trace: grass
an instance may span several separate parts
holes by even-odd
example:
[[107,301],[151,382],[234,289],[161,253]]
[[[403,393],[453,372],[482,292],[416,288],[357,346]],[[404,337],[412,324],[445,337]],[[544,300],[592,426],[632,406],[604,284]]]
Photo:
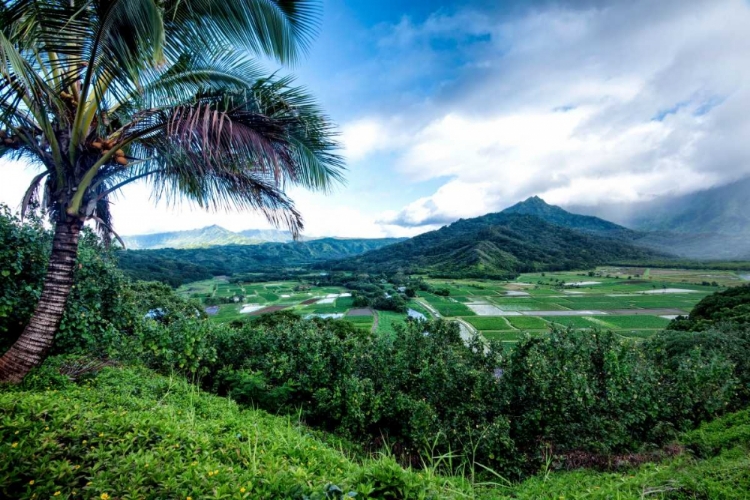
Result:
[[[292,418],[272,416],[262,411],[241,408],[231,400],[203,393],[180,378],[160,376],[139,368],[108,368],[79,385],[57,379],[37,379],[37,387],[0,387],[0,498],[89,498],[94,499],[155,498],[342,498],[325,494],[338,489],[357,498],[422,498],[494,500],[570,499],[673,500],[748,498],[750,490],[750,410],[725,415],[680,438],[687,452],[668,460],[618,472],[577,471],[569,472],[544,471],[524,482],[499,486],[485,483],[472,486],[467,479],[441,476],[432,467],[420,472],[402,468],[385,453],[369,458],[353,446],[330,435],[311,430]],[[521,333],[499,332],[498,340],[514,341]]]
[[462,303],[451,300],[450,298],[438,296],[427,292],[420,292],[419,295],[429,302],[441,315],[447,317],[468,316],[472,316],[475,314]]
[[326,443],[295,420],[239,407],[228,399],[205,394],[180,379],[158,376],[144,369],[114,369],[108,368],[87,384],[67,386],[61,390],[0,389],[0,497],[22,499],[117,498],[327,498],[325,492],[334,484],[345,493],[357,492],[356,498],[365,498],[376,488],[385,486],[385,491],[402,491],[410,498],[425,493],[434,498],[458,498],[469,493],[465,482],[402,469],[390,458],[371,459],[363,457],[353,460],[343,451],[350,446],[329,436]]
[[482,336],[489,340],[494,340],[506,342],[517,342],[523,337],[523,333],[514,331],[482,331]]
[[370,331],[372,327],[373,323],[373,316],[346,316],[343,320],[347,321],[353,324],[358,328],[365,331]]
[[549,316],[550,317],[543,317],[543,319],[551,323],[553,323],[567,327],[580,328],[593,328],[599,325],[586,319],[585,317],[575,316],[557,316],[553,317]]
[[216,314],[209,317],[214,321],[219,322],[226,322],[241,318],[246,316],[245,314],[241,314],[240,311],[242,307],[242,304],[237,303],[235,304],[222,304],[218,306],[220,311]]
[[486,330],[498,331],[505,330],[512,330],[511,325],[502,317],[473,316],[464,318],[463,319],[479,330],[483,331]]
[[406,315],[389,311],[377,311],[378,319],[378,327],[376,332],[380,335],[386,335],[391,337],[395,337],[395,330],[394,328],[396,324],[404,323]]
[[538,317],[526,316],[510,316],[506,318],[510,323],[514,327],[520,330],[532,330],[545,329],[549,327],[549,324],[542,319]]
[[656,316],[638,315],[629,315],[627,316],[616,316],[598,317],[607,323],[612,325],[617,329],[627,329],[631,328],[635,329],[654,328],[662,328],[666,327],[670,320]]

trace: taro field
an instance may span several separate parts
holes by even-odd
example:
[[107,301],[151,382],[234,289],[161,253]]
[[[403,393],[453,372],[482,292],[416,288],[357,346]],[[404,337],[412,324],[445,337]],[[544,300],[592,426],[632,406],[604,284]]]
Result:
[[[204,306],[205,311],[214,322],[229,322],[281,310],[290,310],[307,318],[318,317],[352,322],[359,329],[372,332],[379,323],[383,326],[376,330],[386,335],[392,333],[394,318],[389,317],[379,322],[375,318],[382,317],[389,314],[375,311],[368,308],[354,308],[350,291],[340,287],[320,287],[294,282],[237,283],[219,277],[209,280],[190,283],[182,286],[177,290],[182,296],[199,300]],[[400,319],[404,319],[406,315],[399,315]]]
[[[439,317],[462,320],[463,327],[511,346],[524,335],[544,335],[555,326],[586,330],[601,329],[613,331],[625,337],[637,339],[647,338],[667,326],[674,317],[687,314],[705,296],[728,287],[746,283],[749,277],[727,271],[603,267],[591,272],[526,273],[514,281],[468,280],[426,280],[437,289],[448,289],[448,296],[420,291],[417,298],[409,302],[410,314],[419,317]],[[178,290],[182,295],[201,301],[213,321],[226,322],[282,310],[289,310],[308,318],[319,317],[350,322],[362,330],[392,336],[396,325],[405,320],[407,315],[364,308],[355,308],[349,291],[341,287],[319,287],[292,281],[254,283],[239,283],[218,277],[213,279],[184,285]]]
[[586,330],[597,329],[611,330],[625,337],[646,338],[667,326],[671,319],[679,315],[686,315],[705,296],[728,287],[747,283],[747,277],[729,271],[629,268],[609,266],[590,272],[527,273],[512,281],[504,282],[484,280],[427,280],[436,288],[447,288],[450,294],[446,297],[420,291],[418,300],[436,315],[448,318],[459,318],[487,339],[499,340],[511,346],[524,335],[543,335],[555,326]]

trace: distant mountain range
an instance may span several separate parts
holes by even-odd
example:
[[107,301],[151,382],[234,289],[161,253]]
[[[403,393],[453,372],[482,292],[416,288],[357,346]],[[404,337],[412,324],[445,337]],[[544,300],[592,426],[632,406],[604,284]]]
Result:
[[318,266],[341,270],[427,272],[435,276],[456,277],[507,277],[522,272],[550,270],[582,269],[613,262],[628,262],[670,258],[669,254],[657,249],[648,248],[636,243],[638,234],[624,227],[595,217],[573,214],[558,207],[549,205],[536,196],[498,213],[494,213],[475,218],[459,220],[438,230],[429,232],[407,240],[340,261],[323,263]]
[[283,243],[292,241],[292,235],[287,231],[268,229],[253,229],[237,232],[233,232],[217,225],[213,225],[199,229],[142,235],[126,236],[123,239],[128,249],[136,250],[170,248],[182,249],[189,248],[198,248],[227,245],[255,245],[270,242],[279,242]]
[[[157,279],[175,284],[216,275],[276,271],[286,268],[312,265],[322,269],[380,272],[426,272],[435,276],[472,277],[506,277],[520,272],[587,268],[606,263],[674,259],[715,260],[750,259],[750,205],[745,200],[750,192],[750,178],[732,184],[675,198],[665,198],[637,205],[611,205],[594,208],[578,207],[578,213],[548,204],[539,197],[532,197],[500,212],[457,221],[442,228],[408,239],[348,239],[326,238],[293,243],[288,232],[273,230],[252,230],[233,232],[216,225],[195,230],[126,237],[129,250],[121,253],[121,267],[133,276],[142,279]],[[595,215],[606,214],[621,225]]]
[[149,281],[163,281],[173,286],[221,275],[233,275],[264,272],[281,273],[287,269],[310,265],[331,259],[342,259],[402,241],[398,238],[358,239],[321,238],[309,241],[282,243],[267,242],[263,244],[207,246],[198,248],[167,248],[147,250],[126,250],[118,252],[120,268],[133,278]]

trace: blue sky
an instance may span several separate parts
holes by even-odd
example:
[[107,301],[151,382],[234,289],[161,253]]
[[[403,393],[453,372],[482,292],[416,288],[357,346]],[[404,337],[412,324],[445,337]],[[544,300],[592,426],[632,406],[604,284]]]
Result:
[[[680,0],[462,1],[358,1],[324,0],[321,30],[307,57],[291,70],[316,96],[339,127],[348,167],[347,183],[328,196],[296,190],[290,191],[306,219],[307,234],[347,236],[410,236],[458,219],[500,210],[531,195],[540,195],[551,203],[589,205],[613,202],[634,202],[666,194],[681,194],[734,180],[750,173],[750,36],[750,8],[745,0]],[[197,227],[216,223],[234,230],[268,226],[256,214],[206,214],[186,207],[168,208],[150,203],[146,186],[136,186],[124,192],[114,209],[116,223],[123,235]],[[17,207],[19,190],[31,173],[18,166],[7,166],[0,188],[0,200]]]

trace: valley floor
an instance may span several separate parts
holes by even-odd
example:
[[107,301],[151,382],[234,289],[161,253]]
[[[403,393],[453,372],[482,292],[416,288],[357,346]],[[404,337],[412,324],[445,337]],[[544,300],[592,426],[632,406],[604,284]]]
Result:
[[[607,266],[594,271],[529,273],[509,282],[488,280],[428,279],[435,289],[447,289],[451,295],[446,296],[420,291],[417,298],[408,302],[413,314],[459,320],[465,329],[478,332],[484,337],[512,346],[525,334],[542,335],[555,325],[580,329],[596,328],[613,331],[624,337],[646,338],[667,326],[675,316],[688,314],[702,298],[719,290],[746,283],[742,273],[722,270],[657,269]],[[405,320],[407,315],[354,307],[349,289],[335,286],[300,286],[300,282],[286,281],[255,283],[232,283],[225,277],[183,285],[178,291],[184,296],[206,301],[226,300],[230,303],[205,307],[214,321],[225,322],[285,309],[294,311],[306,317],[318,316],[348,321],[363,329],[386,335],[392,335],[394,325]]]

